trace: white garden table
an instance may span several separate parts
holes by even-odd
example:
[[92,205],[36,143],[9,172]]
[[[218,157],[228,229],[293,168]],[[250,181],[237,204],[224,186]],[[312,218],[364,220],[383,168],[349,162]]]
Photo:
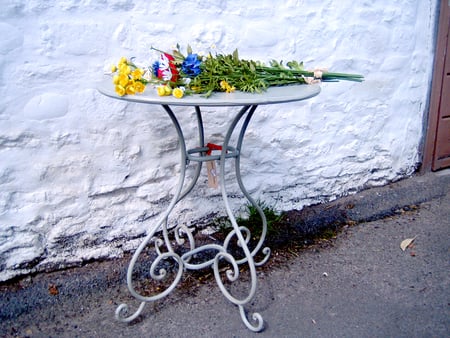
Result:
[[[214,93],[208,98],[198,95],[185,96],[181,100],[171,96],[158,96],[155,89],[147,88],[144,94],[120,97],[116,94],[110,77],[99,85],[98,90],[103,94],[114,99],[150,105],[160,105],[168,114],[176,130],[181,150],[179,181],[167,210],[163,213],[158,223],[151,227],[130,261],[127,273],[127,283],[130,293],[141,302],[136,311],[130,316],[127,304],[121,304],[116,311],[116,319],[126,322],[134,320],[142,311],[146,303],[153,302],[166,296],[176,288],[185,270],[196,270],[212,267],[218,287],[229,301],[238,306],[242,320],[250,330],[257,332],[263,330],[263,319],[259,313],[252,313],[252,320],[248,319],[244,306],[250,302],[255,295],[257,284],[256,267],[264,264],[269,259],[270,249],[263,246],[267,231],[266,218],[261,208],[249,194],[243,184],[240,169],[240,155],[245,132],[253,114],[259,105],[278,104],[305,100],[320,94],[320,85],[294,85],[268,88],[264,93],[256,94],[239,92],[227,93]],[[173,230],[174,240],[169,239],[168,219],[176,204],[190,193],[198,181],[203,162],[219,161],[220,165],[218,175],[223,202],[232,227],[223,244],[208,244],[197,247],[191,230],[185,225],[179,225]],[[242,193],[255,208],[261,217],[261,235],[254,247],[248,246],[251,238],[250,230],[238,224],[228,201],[225,176],[225,162],[234,158],[236,179]],[[170,285],[156,295],[147,296],[137,291],[133,282],[135,264],[143,251],[150,243],[154,243],[156,256],[150,267],[150,277],[157,281],[164,280],[169,274],[162,263],[173,260],[175,266]],[[200,107],[231,107],[238,107],[234,116],[230,116],[230,122],[219,154],[213,154],[205,142],[202,114]],[[186,142],[182,128],[170,106],[185,106],[194,107],[198,126],[198,148],[186,149]],[[247,296],[243,298],[234,297],[224,284],[221,273],[223,269],[218,264],[228,264],[225,274],[229,282],[238,281],[240,273],[239,266],[243,264],[248,265],[251,280]],[[189,184],[185,186],[187,165],[196,164],[195,172]],[[242,250],[242,255],[236,258],[229,250],[231,241],[235,241]],[[230,145],[230,140],[241,119],[243,121],[239,129],[236,145]],[[188,250],[179,255],[175,250],[175,245],[188,245]],[[197,256],[208,257],[203,261],[191,260]],[[262,259],[255,261],[257,253]],[[209,255],[200,255],[208,251]],[[210,252],[214,253],[212,259]]]

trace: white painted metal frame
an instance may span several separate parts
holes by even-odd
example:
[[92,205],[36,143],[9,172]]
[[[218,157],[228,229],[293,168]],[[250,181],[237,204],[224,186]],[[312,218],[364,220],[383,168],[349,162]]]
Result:
[[[199,96],[189,96],[182,99],[167,97],[159,97],[151,93],[147,95],[119,97],[115,94],[110,81],[99,85],[99,91],[103,94],[117,99],[150,104],[160,104],[168,114],[176,130],[181,151],[179,180],[172,200],[158,222],[147,235],[135,252],[129,264],[127,275],[127,285],[131,295],[141,303],[134,313],[129,314],[128,304],[120,304],[115,312],[116,319],[125,322],[131,322],[139,316],[146,303],[156,301],[170,294],[178,284],[185,270],[196,270],[212,267],[218,287],[227,299],[238,307],[243,322],[251,331],[260,332],[263,328],[263,317],[258,313],[253,313],[249,321],[244,307],[253,299],[257,288],[256,267],[266,263],[270,255],[270,249],[263,246],[267,231],[266,218],[261,208],[249,194],[242,181],[240,166],[240,156],[245,133],[251,119],[258,105],[297,101],[307,99],[320,93],[320,87],[316,85],[305,85],[269,88],[268,92],[261,94],[237,93],[230,94],[218,93],[207,99]],[[179,225],[174,230],[174,237],[177,245],[188,245],[189,250],[180,256],[176,251],[169,237],[168,218],[177,203],[190,193],[199,179],[203,161],[220,161],[219,179],[222,197],[228,217],[232,225],[232,229],[226,237],[223,245],[209,244],[196,247],[193,233],[184,225]],[[254,248],[250,249],[249,245],[251,234],[249,229],[238,224],[229,203],[226,187],[225,172],[226,160],[234,158],[236,179],[242,193],[258,212],[262,221],[261,235]],[[237,112],[227,130],[220,155],[207,154],[208,149],[205,145],[203,121],[200,106],[241,106],[241,109]],[[168,260],[173,260],[175,265],[173,281],[163,290],[156,295],[146,296],[137,291],[133,282],[133,275],[138,258],[153,240],[156,257],[151,264],[150,277],[156,281],[164,280],[168,275],[166,269],[161,267],[161,263]],[[169,105],[195,106],[198,130],[198,148],[187,149],[184,135],[179,122]],[[246,297],[240,298],[234,297],[224,284],[219,263],[228,263],[229,267],[225,272],[225,277],[230,282],[236,282],[240,276],[239,266],[243,264],[248,265],[250,276],[250,286]],[[187,166],[192,162],[197,163],[193,178],[184,190]],[[229,248],[232,241],[236,241],[243,252],[243,257],[234,257]],[[214,258],[205,258],[207,261],[192,262],[192,258],[206,252],[215,252]],[[240,121],[242,121],[235,147],[230,145],[230,141]],[[257,254],[263,255],[261,261],[254,261]]]

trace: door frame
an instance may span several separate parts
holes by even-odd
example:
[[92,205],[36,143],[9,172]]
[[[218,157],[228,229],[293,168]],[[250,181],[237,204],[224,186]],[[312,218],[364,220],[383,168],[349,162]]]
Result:
[[450,48],[447,44],[447,35],[449,31],[450,17],[450,0],[441,0],[441,4],[439,12],[439,19],[436,43],[434,63],[432,83],[430,96],[430,100],[424,148],[422,164],[420,171],[423,173],[431,171],[433,168],[433,164],[436,145],[436,141],[439,118],[440,100],[442,93],[444,74],[444,70],[447,48]]

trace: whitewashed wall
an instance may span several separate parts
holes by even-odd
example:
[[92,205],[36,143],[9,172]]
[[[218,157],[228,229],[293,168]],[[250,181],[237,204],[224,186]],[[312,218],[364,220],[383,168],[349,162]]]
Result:
[[[154,222],[167,204],[176,181],[179,157],[175,132],[161,108],[127,104],[104,97],[96,91],[95,85],[109,65],[123,56],[136,56],[138,61],[149,63],[157,56],[148,50],[151,45],[167,50],[178,42],[183,46],[189,43],[200,52],[215,44],[219,51],[230,52],[237,47],[242,57],[260,60],[303,60],[307,67],[327,66],[333,71],[361,73],[367,77],[364,83],[323,83],[321,94],[309,102],[260,107],[248,131],[242,162],[245,183],[255,197],[280,210],[286,210],[333,199],[369,186],[385,184],[412,174],[420,161],[419,151],[432,67],[437,0],[362,1],[344,0],[312,1],[280,1],[260,0],[240,2],[211,0],[200,1],[88,0],[3,0],[0,13],[0,69],[1,73],[0,126],[0,281],[26,273],[76,264],[86,260],[118,256],[138,245],[139,239]],[[206,174],[197,190],[175,210],[179,222],[189,222],[224,212],[219,202],[219,192],[205,188]],[[208,141],[220,141],[231,110],[221,109],[206,114]],[[193,113],[178,108],[187,135],[194,135]],[[239,210],[243,201],[235,198],[232,205]],[[230,193],[236,192],[236,185],[231,184]]]

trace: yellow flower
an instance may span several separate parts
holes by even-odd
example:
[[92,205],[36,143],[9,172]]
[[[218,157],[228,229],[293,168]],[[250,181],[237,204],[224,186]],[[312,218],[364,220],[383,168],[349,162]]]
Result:
[[179,99],[183,97],[184,95],[184,91],[183,89],[178,87],[178,88],[173,89],[172,95],[177,98]]
[[230,93],[235,91],[235,87],[233,86],[228,86],[226,90],[227,93]]
[[157,94],[160,96],[167,96],[172,94],[172,90],[170,86],[166,85],[161,85],[157,87]]
[[138,81],[136,81],[134,85],[135,89],[137,93],[141,93],[144,92],[145,88],[145,86],[142,82]]
[[113,84],[117,85],[118,83],[119,85],[119,78],[120,80],[119,74],[118,76],[117,74],[113,76]]
[[136,90],[133,82],[131,82],[126,88],[126,94],[129,95],[134,95],[136,92]]
[[126,87],[129,81],[129,79],[127,75],[122,73],[121,72],[118,76],[118,84],[122,86],[122,87]]
[[120,65],[125,64],[129,63],[128,62],[127,58],[125,57],[121,57],[119,61],[119,68],[120,66]]
[[170,95],[172,92],[172,88],[170,86],[164,85],[163,88],[164,86],[165,95]]
[[225,91],[228,93],[234,92],[235,91],[235,87],[230,85],[227,81],[222,80],[220,83],[220,87]]
[[119,72],[124,74],[129,75],[131,72],[131,68],[126,64],[119,64]]
[[112,65],[111,68],[111,72],[114,73],[115,73],[118,69],[116,65]]
[[140,69],[139,68],[135,69],[135,70],[131,72],[131,75],[133,79],[137,80],[141,78],[143,74],[143,71]]
[[115,92],[120,96],[124,96],[126,93],[126,91],[124,87],[120,85],[116,85],[115,88]]
[[165,96],[166,94],[166,92],[164,87],[167,87],[163,85],[159,86],[157,88],[157,94],[160,96]]

